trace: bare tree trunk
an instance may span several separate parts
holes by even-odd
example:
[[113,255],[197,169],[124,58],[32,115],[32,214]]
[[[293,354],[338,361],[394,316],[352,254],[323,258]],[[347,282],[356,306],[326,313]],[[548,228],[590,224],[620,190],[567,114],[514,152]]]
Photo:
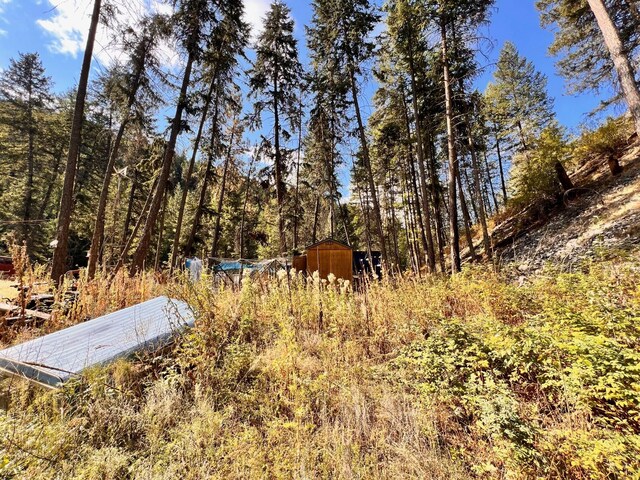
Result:
[[473,237],[471,231],[471,224],[472,224],[464,193],[464,191],[459,171],[457,177],[457,181],[460,191],[460,203],[464,221],[465,233],[466,239],[470,253],[471,261],[474,262],[477,260],[477,256],[473,242]]
[[203,109],[201,118],[196,136],[194,140],[194,144],[188,168],[184,180],[184,186],[179,207],[176,226],[173,243],[170,264],[170,272],[175,268],[180,240],[183,221],[184,212],[188,195],[188,185],[192,176],[195,165],[197,153],[198,151],[211,102],[213,91],[217,82],[217,74],[214,69],[213,77],[205,100],[205,104]]
[[[411,180],[410,188],[412,188],[415,200],[418,202],[419,197],[418,193],[415,166],[413,160],[413,155],[412,142],[409,142],[408,147],[408,154],[406,158],[406,162]],[[421,211],[418,207],[417,211],[418,215],[418,222],[423,248],[425,252],[425,260],[428,255],[429,248],[429,244],[425,230],[426,230]],[[410,139],[412,134],[405,93],[403,88],[401,88],[402,92],[403,108],[406,132],[408,138]]]
[[491,194],[493,200],[494,210],[496,213],[499,209],[498,202],[494,187],[490,169],[486,150],[483,151],[484,164],[486,172],[488,182]]
[[429,202],[429,196],[426,177],[424,147],[421,123],[420,121],[417,97],[417,89],[412,46],[410,43],[409,64],[412,93],[412,101],[415,123],[418,164],[420,175],[420,185],[422,197],[422,207],[424,212],[425,226],[425,231],[427,239],[427,264],[430,272],[435,272],[436,266],[434,243],[431,227],[431,216]]
[[429,172],[431,179],[431,191],[435,213],[436,239],[438,261],[440,266],[441,272],[445,273],[446,269],[444,253],[445,235],[442,214],[441,201],[439,193],[441,189],[437,171],[435,146],[433,140],[433,136],[430,134],[429,145]]
[[233,152],[233,145],[236,129],[237,127],[235,119],[231,128],[231,133],[227,153],[224,164],[219,195],[217,204],[216,213],[217,213],[215,221],[213,242],[210,257],[216,257],[218,248],[220,229],[220,223],[224,201],[229,165],[231,161]]
[[635,73],[629,56],[625,49],[616,26],[608,12],[603,0],[587,0],[599,26],[617,72],[621,86],[627,102],[629,110],[634,121],[636,133],[640,136],[640,91],[635,80]]
[[500,141],[498,135],[498,131],[497,126],[494,122],[494,133],[496,141],[496,148],[498,160],[499,171],[500,173],[501,185],[503,196],[504,205],[506,206],[508,198],[507,195],[506,185],[503,164],[500,146]]
[[193,254],[195,240],[200,227],[200,223],[205,204],[209,181],[212,174],[216,140],[217,140],[218,130],[217,128],[219,115],[219,95],[216,94],[214,102],[214,112],[212,120],[210,140],[210,150],[207,159],[207,163],[197,206],[195,212],[191,230],[185,248],[185,252],[189,255]]
[[246,185],[241,218],[240,229],[240,256],[241,260],[244,256],[245,250],[245,228],[246,214],[248,202],[249,193],[250,189],[250,184],[253,168],[255,158],[256,157],[252,156],[249,168],[246,179]]
[[451,267],[453,273],[459,272],[461,267],[459,244],[459,236],[456,187],[456,178],[458,175],[458,161],[456,149],[456,142],[453,121],[453,105],[449,65],[446,27],[443,19],[441,23],[442,55],[445,96],[446,125],[447,129],[449,170],[448,173],[448,192],[449,236]]
[[312,231],[312,244],[316,243],[317,239],[317,230],[319,217],[320,199],[319,195],[316,195],[316,199],[314,211],[314,219]]
[[299,193],[299,179],[302,143],[302,127],[303,107],[302,103],[303,99],[302,89],[300,92],[300,97],[298,131],[298,140],[296,164],[295,185],[294,214],[293,237],[293,249],[297,251],[299,241],[298,234],[300,208]]
[[483,236],[483,242],[485,254],[489,260],[492,258],[492,246],[488,231],[485,207],[482,195],[480,176],[480,164],[478,159],[473,137],[471,126],[468,113],[466,117],[468,144],[472,161],[472,174],[476,196],[479,218]]
[[278,103],[279,92],[278,75],[278,65],[276,61],[274,76],[273,104],[274,122],[275,173],[276,193],[278,217],[279,243],[279,255],[285,254],[287,247],[284,213],[285,191],[285,181],[283,174],[282,156],[280,146],[280,121]]
[[158,238],[156,248],[156,253],[154,265],[155,270],[158,271],[160,266],[161,253],[163,238],[166,215],[166,212],[168,200],[168,195],[166,191],[163,203],[162,210],[160,218],[160,222],[158,234]]
[[374,212],[373,212],[380,245],[382,259],[383,263],[387,263],[388,259],[380,206],[376,191],[375,182],[371,165],[367,138],[360,110],[358,98],[358,91],[356,83],[354,68],[350,65],[350,77],[352,98],[356,115],[357,122],[362,152],[362,156],[367,176]]
[[57,285],[67,268],[68,244],[69,232],[74,200],[74,187],[78,160],[80,152],[81,134],[84,117],[84,109],[95,38],[99,20],[102,0],[94,0],[91,22],[86,44],[76,98],[70,136],[68,155],[57,226],[56,239],[57,243],[53,255],[51,277]]
[[171,127],[170,137],[163,156],[162,168],[155,192],[144,227],[142,235],[133,257],[130,272],[133,275],[139,272],[143,269],[145,260],[147,256],[153,231],[154,230],[173,162],[176,142],[181,129],[182,119],[182,115],[187,103],[187,91],[189,86],[193,64],[195,59],[194,53],[190,52],[187,60],[179,97]]
[[135,170],[132,179],[132,183],[129,195],[127,210],[124,224],[123,233],[121,244],[124,246],[128,237],[129,233],[129,229],[133,212],[133,207],[135,199],[135,194],[137,186],[137,174]]

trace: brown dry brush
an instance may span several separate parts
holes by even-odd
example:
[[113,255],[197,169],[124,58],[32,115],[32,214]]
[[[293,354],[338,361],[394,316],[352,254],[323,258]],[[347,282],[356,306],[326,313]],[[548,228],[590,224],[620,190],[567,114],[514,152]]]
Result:
[[157,285],[152,276],[116,281],[109,296],[97,292],[80,300],[107,309],[160,292],[188,301],[197,316],[196,328],[180,336],[171,350],[94,370],[56,394],[44,394],[24,385],[12,385],[10,409],[0,416],[0,427],[11,434],[0,443],[0,475],[10,471],[17,478],[503,478],[623,478],[636,467],[640,447],[638,417],[637,326],[640,310],[637,265],[592,265],[577,274],[547,273],[522,286],[513,285],[498,274],[474,267],[453,278],[393,278],[371,283],[365,292],[356,292],[346,283],[283,274],[267,282],[244,281],[241,288],[213,287],[208,276],[196,285],[182,278],[166,286]]

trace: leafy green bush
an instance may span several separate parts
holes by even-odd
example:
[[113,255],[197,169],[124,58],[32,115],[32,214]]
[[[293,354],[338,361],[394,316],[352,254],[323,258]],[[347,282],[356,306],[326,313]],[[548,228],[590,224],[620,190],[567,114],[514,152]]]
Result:
[[562,128],[556,124],[544,129],[531,149],[518,153],[514,158],[510,181],[510,187],[512,191],[511,204],[517,208],[525,207],[533,203],[548,202],[555,203],[559,194],[563,191],[559,182],[556,164],[565,165],[571,158],[571,149],[567,141],[566,136]]

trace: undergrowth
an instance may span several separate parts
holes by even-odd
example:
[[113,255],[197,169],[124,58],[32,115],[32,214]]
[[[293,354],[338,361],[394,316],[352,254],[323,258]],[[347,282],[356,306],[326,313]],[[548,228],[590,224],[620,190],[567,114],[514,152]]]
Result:
[[397,278],[384,280],[357,294],[346,284],[283,275],[267,283],[244,282],[240,291],[211,287],[209,277],[195,285],[183,281],[161,287],[146,279],[146,288],[188,301],[197,315],[197,327],[179,338],[172,350],[161,357],[150,355],[89,372],[60,392],[44,392],[14,381],[3,386],[10,394],[9,411],[0,414],[0,478],[158,479],[249,478],[633,478],[640,469],[640,271],[636,263],[585,265],[583,271],[571,274],[548,271],[520,287],[478,266],[452,278]]

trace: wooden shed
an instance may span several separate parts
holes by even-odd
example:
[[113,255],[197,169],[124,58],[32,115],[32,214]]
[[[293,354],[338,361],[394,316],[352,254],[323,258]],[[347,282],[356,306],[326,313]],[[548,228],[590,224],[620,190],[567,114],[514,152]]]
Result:
[[306,250],[306,269],[310,276],[313,272],[318,271],[321,278],[326,279],[330,273],[339,278],[353,282],[353,250],[349,245],[333,239],[325,239],[307,247]]

